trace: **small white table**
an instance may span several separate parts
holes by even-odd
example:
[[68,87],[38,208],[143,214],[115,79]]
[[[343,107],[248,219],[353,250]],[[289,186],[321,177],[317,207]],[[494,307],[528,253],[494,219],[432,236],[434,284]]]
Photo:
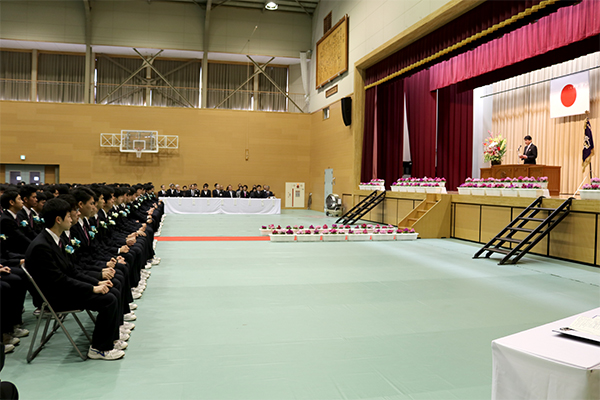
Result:
[[577,339],[553,332],[553,330],[568,326],[580,315],[591,317],[600,314],[600,307],[586,312],[492,341],[493,369],[492,400],[541,399],[580,400],[589,399],[600,400],[600,344]]
[[192,197],[161,197],[160,199],[165,205],[165,213],[168,214],[281,214],[281,199],[271,198],[273,199],[251,199],[229,198],[214,198]]

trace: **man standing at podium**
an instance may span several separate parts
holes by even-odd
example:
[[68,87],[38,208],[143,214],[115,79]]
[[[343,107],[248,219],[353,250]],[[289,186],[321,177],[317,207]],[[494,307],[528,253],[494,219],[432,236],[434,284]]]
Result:
[[531,136],[528,135],[524,137],[525,144],[526,146],[522,155],[519,156],[520,159],[524,160],[524,164],[536,164],[537,152],[537,148],[533,143],[532,145],[532,140]]

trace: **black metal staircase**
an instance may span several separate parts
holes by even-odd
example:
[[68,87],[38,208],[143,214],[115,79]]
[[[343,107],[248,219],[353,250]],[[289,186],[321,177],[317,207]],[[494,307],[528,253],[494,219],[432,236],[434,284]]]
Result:
[[353,224],[361,218],[375,207],[385,199],[386,192],[384,191],[379,192],[374,190],[372,193],[356,205],[345,214],[336,221],[336,223],[349,224]]
[[[478,258],[485,253],[485,257],[489,258],[492,253],[498,253],[506,255],[499,263],[499,265],[508,264],[515,264],[536,245],[557,225],[569,214],[573,197],[564,201],[557,209],[541,207],[544,196],[538,198],[532,203],[496,236],[491,240],[472,257]],[[515,234],[520,232],[528,233],[526,237],[522,239],[514,238]],[[547,217],[543,218],[543,215],[537,215],[541,212],[548,212]],[[510,245],[511,243],[516,245],[512,248],[503,247],[503,245]],[[531,223],[540,223],[536,226],[527,225]]]

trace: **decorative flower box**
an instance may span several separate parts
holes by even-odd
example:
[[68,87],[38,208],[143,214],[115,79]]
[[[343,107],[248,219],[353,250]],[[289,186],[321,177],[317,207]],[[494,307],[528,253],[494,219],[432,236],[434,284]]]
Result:
[[261,234],[261,236],[268,236],[272,233],[273,229],[259,229]]
[[470,195],[471,193],[471,189],[473,188],[467,187],[458,187],[458,191],[459,195]]
[[390,241],[395,239],[396,234],[380,233],[378,234],[373,234],[372,236],[372,240],[375,241]]
[[271,234],[270,237],[270,241],[273,242],[294,242],[296,237],[296,235],[282,234],[277,234],[275,235]]
[[541,184],[542,189],[547,189],[548,185],[548,184],[547,180],[546,182],[539,182],[540,186]]
[[347,239],[349,241],[367,241],[371,240],[371,234],[355,233],[353,234],[348,234]]
[[520,197],[524,197],[535,198],[543,195],[543,190],[539,189],[527,189],[519,188],[518,190],[517,188]]
[[332,233],[323,235],[323,241],[330,242],[334,242],[345,241],[346,239],[346,234],[330,234]]
[[485,193],[485,189],[483,188],[471,188],[471,195],[483,196]]
[[502,196],[507,197],[517,197],[519,196],[519,192],[518,189],[516,189],[512,188],[514,189],[501,189]]
[[405,187],[403,186],[391,186],[391,191],[394,192],[403,192]]
[[485,191],[485,195],[488,196],[501,196],[501,189],[497,188],[486,188]]
[[396,234],[396,240],[416,240],[418,236],[418,233],[416,232],[414,233],[402,233]]
[[361,190],[374,191],[385,191],[385,186],[367,185],[359,185],[359,189]]
[[321,240],[321,234],[301,234],[296,236],[297,238],[297,242],[317,242]]
[[582,200],[600,200],[600,190],[581,190],[580,192],[580,196]]
[[413,187],[415,188],[415,192],[418,193],[426,193],[426,189],[425,187],[415,186],[417,187]]
[[443,188],[441,187],[426,187],[426,193],[443,193]]

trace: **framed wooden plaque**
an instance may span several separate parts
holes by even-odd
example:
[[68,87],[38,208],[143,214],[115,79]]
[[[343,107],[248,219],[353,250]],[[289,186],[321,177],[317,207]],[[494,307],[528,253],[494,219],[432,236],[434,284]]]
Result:
[[317,42],[316,49],[316,88],[318,89],[344,73],[348,71],[348,35],[349,19],[346,15],[334,26]]

